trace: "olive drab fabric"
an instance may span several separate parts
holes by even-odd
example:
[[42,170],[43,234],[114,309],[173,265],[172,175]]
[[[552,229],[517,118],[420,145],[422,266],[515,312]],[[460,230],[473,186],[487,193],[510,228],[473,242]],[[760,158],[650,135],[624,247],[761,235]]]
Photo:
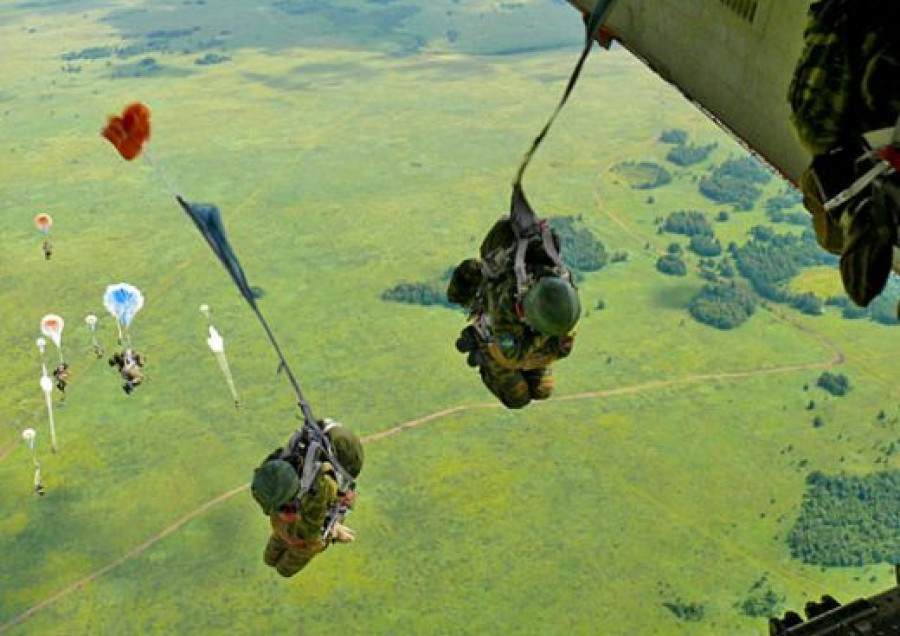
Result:
[[[351,430],[339,424],[329,428],[327,434],[330,439],[337,457],[336,461],[340,462],[341,466],[352,475],[354,479],[358,477],[362,469],[364,461],[364,452],[362,443],[356,434]],[[324,420],[322,424],[328,425]]]
[[537,282],[528,292],[523,300],[523,305],[525,321],[533,328],[543,334],[554,336],[564,336],[572,330],[580,317],[581,308],[579,298],[572,285],[565,280],[557,277],[545,277]]
[[282,576],[289,577],[301,571],[315,555],[325,550],[329,543],[321,536],[327,512],[338,500],[338,487],[332,468],[328,463],[324,463],[311,490],[298,500],[274,510],[269,516],[272,532],[264,552],[264,562],[278,571]]
[[[480,259],[466,259],[455,269],[447,293],[448,300],[461,305],[473,314],[474,320],[488,326],[491,335],[488,339],[473,326],[466,327],[457,343],[458,351],[469,354],[469,365],[477,366],[485,386],[509,408],[522,408],[531,401],[549,398],[553,388],[553,376],[549,366],[555,361],[570,355],[575,337],[570,331],[575,322],[570,320],[576,305],[580,311],[576,291],[567,283],[572,294],[566,320],[552,319],[543,321],[558,335],[540,332],[526,323],[524,306],[518,303],[518,286],[510,255],[517,241],[509,217],[504,217],[495,223],[480,247]],[[538,280],[526,294],[525,298],[540,285],[545,276],[558,276],[553,271],[554,264],[538,244],[528,245],[525,258],[530,273]],[[486,276],[482,268],[489,270],[497,266],[496,276]],[[554,231],[553,240],[558,251],[561,242]],[[558,283],[550,283],[555,291],[559,291]],[[540,291],[535,299],[544,298]]]
[[277,459],[268,461],[255,470],[251,486],[251,494],[261,507],[265,514],[270,514],[280,507],[292,501],[299,491],[300,487],[300,480],[297,472],[291,464],[283,460]]
[[866,306],[883,290],[890,275],[893,247],[898,242],[898,220],[897,175],[878,179],[844,203],[830,205],[834,208],[826,211],[826,203],[842,193],[874,166],[873,160],[860,160],[870,148],[863,142],[863,134],[897,126],[900,112],[900,3],[895,0],[821,0],[811,3],[808,23],[804,33],[805,47],[797,66],[789,92],[793,124],[800,139],[813,155],[812,164],[799,181],[805,206],[813,216],[813,224],[819,244],[829,252],[839,255],[842,282],[848,295],[857,305]]
[[866,132],[894,125],[900,112],[900,41],[897,31],[900,26],[900,4],[895,0],[820,0],[810,5],[808,22],[804,35],[805,47],[796,68],[789,92],[793,123],[801,140],[815,156],[855,138]]
[[900,186],[894,182],[884,182],[876,191],[874,196],[865,198],[857,203],[851,215],[847,215],[849,223],[846,242],[841,256],[840,267],[843,285],[848,296],[859,306],[866,306],[883,291],[890,276],[893,260],[893,249],[898,237],[896,204],[900,199]]

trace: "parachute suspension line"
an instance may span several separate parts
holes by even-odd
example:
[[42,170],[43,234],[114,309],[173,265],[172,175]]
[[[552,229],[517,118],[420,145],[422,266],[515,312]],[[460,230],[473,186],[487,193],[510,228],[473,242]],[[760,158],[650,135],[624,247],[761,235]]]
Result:
[[298,399],[298,403],[304,418],[304,425],[316,425],[311,408],[303,395],[302,391],[297,380],[290,367],[276,339],[267,322],[254,301],[248,298],[248,302],[263,328],[280,361],[280,369],[285,372],[295,392]]
[[514,188],[520,186],[526,169],[536,151],[543,141],[552,125],[566,103],[574,88],[580,76],[584,64],[591,50],[596,32],[612,4],[613,0],[597,0],[595,7],[589,18],[585,21],[586,28],[584,48],[570,77],[562,97],[556,108],[522,159],[513,182]]
[[146,161],[154,170],[161,179],[169,193],[177,197],[181,197],[181,195],[171,179],[160,164],[155,161],[148,146],[143,149],[143,156]]

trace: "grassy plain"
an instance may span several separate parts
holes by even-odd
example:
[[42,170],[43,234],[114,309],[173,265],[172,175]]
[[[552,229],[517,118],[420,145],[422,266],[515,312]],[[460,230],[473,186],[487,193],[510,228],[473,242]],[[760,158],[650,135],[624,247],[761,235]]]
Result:
[[[721,332],[692,322],[684,308],[701,279],[664,277],[654,270],[656,255],[673,237],[655,235],[654,218],[677,209],[718,210],[698,194],[693,176],[741,149],[623,51],[594,54],[574,98],[526,177],[529,196],[543,215],[579,214],[610,249],[628,249],[632,258],[588,276],[581,288],[586,308],[602,297],[608,308],[584,317],[573,356],[557,366],[558,399],[513,414],[500,409],[451,347],[463,317],[449,310],[383,303],[379,293],[399,281],[431,279],[475,250],[481,236],[506,208],[513,167],[560,94],[581,35],[577,13],[528,2],[518,13],[546,11],[545,26],[566,16],[569,47],[504,57],[471,54],[516,49],[528,36],[489,2],[460,22],[459,51],[440,38],[438,1],[391,28],[426,33],[416,52],[370,34],[350,45],[321,11],[317,29],[290,41],[291,16],[248,8],[224,64],[200,67],[179,53],[155,55],[165,67],[185,71],[146,78],[110,79],[104,61],[83,62],[81,73],[60,73],[61,53],[118,42],[135,31],[197,23],[214,32],[223,18],[198,5],[119,3],[17,4],[0,12],[4,83],[0,99],[2,150],[0,241],[0,378],[0,630],[15,634],[260,633],[409,633],[762,634],[766,621],[742,616],[735,606],[763,572],[792,608],[827,591],[842,599],[873,593],[890,584],[889,567],[821,570],[792,561],[783,540],[799,509],[808,470],[868,472],[885,467],[875,446],[897,439],[896,331],[870,322],[761,310],[736,332]],[[242,490],[162,533],[218,496],[245,484],[258,461],[296,426],[289,391],[260,331],[226,276],[145,163],[124,164],[97,134],[105,115],[133,100],[144,100],[154,110],[153,154],[191,199],[218,203],[251,283],[264,288],[263,307],[317,412],[338,418],[367,436],[448,408],[456,412],[368,444],[359,509],[351,521],[361,542],[330,550],[297,579],[286,583],[261,564],[268,524]],[[101,312],[104,286],[122,279],[141,287],[148,302],[134,324],[135,345],[149,358],[148,383],[127,399],[105,361],[92,360],[83,315]],[[50,455],[34,343],[39,317],[51,310],[69,320],[63,343],[74,374],[68,405],[56,410],[61,453]],[[672,126],[688,130],[695,143],[720,143],[707,162],[689,171],[670,166],[673,184],[649,192],[628,189],[608,169],[621,160],[664,162],[658,132]],[[211,304],[246,408],[236,413],[203,338],[202,302]],[[840,350],[854,390],[838,400],[812,387]],[[48,495],[32,497],[30,459],[19,433],[37,427]],[[766,216],[758,209],[715,226],[723,244],[740,240]],[[56,255],[44,263],[30,219],[39,211],[53,214]],[[682,622],[662,605],[674,599],[704,604],[703,621]],[[509,31],[486,51],[484,19]],[[100,324],[106,347],[114,345],[109,317]]]

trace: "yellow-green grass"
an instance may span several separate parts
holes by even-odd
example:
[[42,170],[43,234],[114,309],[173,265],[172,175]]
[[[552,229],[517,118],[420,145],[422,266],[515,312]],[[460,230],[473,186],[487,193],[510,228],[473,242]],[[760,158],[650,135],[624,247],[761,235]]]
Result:
[[[3,393],[0,397],[0,628],[64,589],[121,558],[203,504],[247,481],[255,464],[297,425],[290,393],[262,334],[223,271],[146,163],[124,164],[97,133],[105,115],[138,98],[154,111],[153,155],[192,200],[217,202],[251,283],[266,289],[261,302],[317,413],[333,415],[367,435],[446,408],[493,401],[451,346],[464,318],[453,311],[383,303],[380,291],[402,280],[430,280],[475,250],[481,236],[508,204],[508,182],[520,154],[558,98],[562,83],[547,81],[573,62],[571,50],[504,58],[427,54],[395,60],[373,52],[297,48],[274,54],[244,48],[231,64],[205,68],[193,79],[105,80],[100,62],[76,76],[60,75],[56,55],[112,37],[94,21],[42,15],[39,32],[27,35],[20,19],[0,27],[13,62],[0,117],[5,143],[0,291]],[[696,141],[721,144],[703,168],[739,150],[669,89],[618,50],[593,57],[575,96],[525,179],[530,198],[543,215],[580,214],[610,249],[628,249],[632,259],[589,275],[581,287],[586,309],[603,297],[608,307],[583,319],[573,356],[557,366],[558,397],[622,388],[623,394],[555,401],[513,414],[498,408],[469,409],[369,445],[359,510],[352,519],[361,543],[328,551],[296,581],[284,582],[260,562],[268,524],[245,493],[239,493],[14,626],[14,633],[165,633],[318,633],[332,626],[344,633],[525,633],[762,634],[765,622],[741,618],[734,605],[764,571],[792,606],[827,591],[843,598],[872,593],[890,581],[884,567],[821,571],[791,561],[782,537],[800,508],[805,470],[869,472],[880,467],[873,445],[894,440],[897,430],[874,420],[879,408],[896,415],[895,363],[883,345],[892,329],[835,315],[811,318],[780,309],[791,321],[825,335],[846,354],[853,391],[839,400],[812,387],[835,353],[822,339],[763,309],[734,333],[693,323],[683,306],[701,283],[697,277],[669,278],[654,271],[655,253],[674,238],[656,235],[652,219],[675,209],[715,209],[698,194],[686,171],[667,187],[640,193],[613,183],[608,167],[624,159],[662,161],[666,148],[655,141],[662,128],[685,127]],[[83,314],[100,313],[103,287],[123,279],[142,288],[148,303],[134,323],[135,345],[148,356],[147,383],[127,398],[104,360],[92,360]],[[56,412],[61,453],[50,455],[34,340],[39,317],[50,310],[68,319],[64,342],[74,375],[68,404]],[[246,408],[235,413],[214,360],[205,347],[200,302],[211,304]],[[248,73],[289,80],[300,62],[330,65],[329,80],[309,91],[278,89],[247,79]],[[30,457],[19,436],[23,427],[35,426],[49,495],[41,500],[30,495]],[[706,621],[682,624],[660,604],[659,580],[685,600],[706,603]],[[40,210],[53,214],[56,255],[44,263],[30,218]],[[765,215],[757,210],[714,226],[722,241],[741,240]],[[99,328],[107,348],[114,346],[112,321],[105,316]],[[715,374],[766,371],[764,375],[715,379]],[[810,425],[816,413],[827,421],[821,430]]]

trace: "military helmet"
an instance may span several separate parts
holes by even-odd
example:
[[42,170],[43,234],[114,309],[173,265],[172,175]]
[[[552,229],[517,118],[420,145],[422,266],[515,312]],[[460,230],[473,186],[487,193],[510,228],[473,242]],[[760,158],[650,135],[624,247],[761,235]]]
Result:
[[527,291],[523,300],[523,305],[525,320],[529,325],[540,333],[552,336],[564,336],[574,327],[579,318],[581,310],[580,300],[574,287],[567,281],[558,277],[546,277],[541,279]]
[[354,479],[359,476],[364,462],[364,452],[362,444],[358,436],[349,429],[331,420],[322,420],[338,461],[344,469],[352,475]]
[[266,515],[271,514],[294,499],[300,490],[300,479],[297,472],[291,464],[281,459],[274,459],[266,462],[255,470],[251,486],[251,492],[254,498],[259,504]]

